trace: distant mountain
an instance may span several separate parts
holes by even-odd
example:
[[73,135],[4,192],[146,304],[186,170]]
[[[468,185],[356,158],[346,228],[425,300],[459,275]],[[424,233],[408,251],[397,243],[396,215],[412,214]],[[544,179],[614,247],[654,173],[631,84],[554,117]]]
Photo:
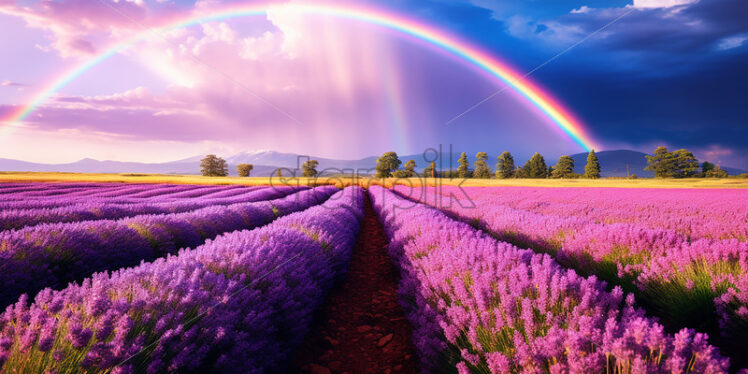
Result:
[[[370,162],[368,158],[357,160],[342,160],[302,155],[291,153],[284,153],[273,151],[257,151],[255,152],[244,152],[225,158],[230,165],[235,165],[241,163],[249,163],[255,165],[255,171],[258,165],[270,165],[276,170],[278,167],[292,169],[300,169],[302,164],[309,159],[313,159],[319,162],[318,170],[327,169],[373,168],[375,161]],[[330,170],[330,172],[335,172],[335,170]]]
[[[606,151],[596,152],[601,166],[601,175],[605,177],[623,177],[627,176],[627,166],[629,175],[634,174],[640,177],[654,177],[654,172],[643,170],[647,165],[646,153],[628,150],[615,150],[611,151]],[[583,174],[588,153],[578,153],[570,156],[574,159],[576,173]]]
[[[100,161],[88,158],[76,162],[63,164],[43,164],[0,158],[0,171],[68,172],[101,173],[146,173],[169,174],[198,174],[201,155],[175,161],[162,163],[150,163],[107,161]],[[237,163],[249,163],[254,165],[253,176],[269,176],[279,168],[294,170],[310,157],[297,154],[262,150],[264,151],[244,152],[225,158],[229,165],[230,174],[235,176]],[[630,173],[642,177],[651,177],[654,173],[644,170],[646,163],[645,153],[627,150],[615,150],[597,152],[602,167],[602,176],[627,176],[627,166]],[[355,170],[363,174],[373,174],[378,155],[356,160],[340,160],[311,156],[319,162],[318,170],[327,174],[340,173],[350,173]],[[436,161],[438,169],[456,169],[459,153],[443,154],[441,159],[433,160],[436,155],[435,154],[401,155],[400,159],[404,162],[411,159],[415,160],[420,171],[431,161]],[[575,172],[583,173],[586,162],[587,152],[571,155],[575,162]],[[722,167],[731,175],[745,173],[746,171],[734,168]],[[496,155],[489,155],[488,164],[493,169],[496,163]],[[468,156],[471,169],[475,160],[474,153]],[[552,166],[556,163],[556,159],[546,158],[546,163]],[[521,165],[526,161],[516,158],[517,165]]]
[[[108,173],[147,173],[170,174],[195,174],[196,162],[178,161],[163,163],[147,163],[131,162],[109,161],[100,161],[88,158],[71,163],[59,164],[52,164],[34,163],[0,158],[0,170],[5,171],[60,172]],[[199,161],[197,161],[197,170],[199,173]]]

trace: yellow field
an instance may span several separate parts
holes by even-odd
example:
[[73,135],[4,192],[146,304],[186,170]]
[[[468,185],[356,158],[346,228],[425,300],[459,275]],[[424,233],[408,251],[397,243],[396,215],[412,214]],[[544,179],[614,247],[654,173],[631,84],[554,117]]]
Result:
[[461,186],[524,186],[547,187],[606,187],[629,188],[748,188],[748,179],[739,179],[735,178],[721,179],[710,178],[664,179],[642,178],[632,180],[628,179],[605,178],[597,180],[581,179],[508,179],[504,180],[496,179],[488,180],[468,179]]
[[545,187],[611,187],[634,188],[748,188],[748,179],[703,179],[699,178],[683,179],[648,179],[642,178],[633,180],[612,178],[596,180],[576,179],[565,180],[549,179],[521,179],[491,180],[469,179],[462,181],[458,179],[441,179],[437,180],[429,178],[393,179],[382,180],[364,177],[356,178],[349,177],[285,178],[252,177],[248,178],[230,177],[207,177],[191,175],[137,174],[107,174],[61,173],[9,172],[0,172],[0,182],[76,182],[127,183],[209,184],[214,185],[238,184],[245,185],[298,185],[310,185],[334,184],[339,186],[381,184],[390,186],[394,183],[418,186],[425,184],[432,185],[439,183],[446,185],[477,186],[522,186]]
[[191,175],[142,174],[107,174],[73,173],[35,172],[0,172],[0,182],[89,182],[112,183],[154,183],[187,184],[225,185],[232,184],[255,185],[264,185],[269,183],[269,178],[248,178],[228,177],[222,178]]

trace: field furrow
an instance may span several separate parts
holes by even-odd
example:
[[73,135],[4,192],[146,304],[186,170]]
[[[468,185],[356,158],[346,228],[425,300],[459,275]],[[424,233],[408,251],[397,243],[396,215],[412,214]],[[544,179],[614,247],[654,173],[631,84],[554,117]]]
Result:
[[398,273],[387,253],[387,237],[367,197],[364,216],[345,278],[334,289],[316,322],[317,328],[311,331],[296,356],[288,373],[308,372],[313,373],[328,370],[337,373],[385,373],[389,371],[404,374],[418,373],[418,363],[412,341],[412,329],[397,298]]

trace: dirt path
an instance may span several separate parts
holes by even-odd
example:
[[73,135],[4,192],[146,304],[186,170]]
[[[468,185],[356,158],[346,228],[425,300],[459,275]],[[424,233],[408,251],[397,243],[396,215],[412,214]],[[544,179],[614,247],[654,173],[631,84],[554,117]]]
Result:
[[367,197],[366,213],[352,257],[347,279],[331,294],[328,302],[321,314],[316,327],[304,343],[288,372],[323,373],[418,373],[418,364],[411,341],[411,327],[397,300],[397,288],[398,274],[386,252],[386,237]]

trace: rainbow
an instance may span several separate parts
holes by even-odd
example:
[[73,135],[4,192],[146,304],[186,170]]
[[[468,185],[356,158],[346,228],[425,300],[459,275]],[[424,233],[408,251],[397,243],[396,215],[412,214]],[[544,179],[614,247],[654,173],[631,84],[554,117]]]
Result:
[[205,14],[192,14],[176,19],[163,26],[142,32],[129,39],[110,48],[89,60],[65,72],[43,89],[26,105],[15,110],[2,121],[10,123],[11,128],[30,116],[42,103],[61,89],[93,67],[142,41],[154,32],[159,33],[188,27],[205,22],[222,20],[241,17],[266,15],[270,10],[284,8],[305,14],[328,16],[359,21],[375,25],[398,32],[439,48],[479,68],[505,84],[518,93],[551,120],[554,126],[561,130],[586,151],[594,148],[593,142],[583,126],[561,103],[539,87],[525,79],[515,70],[485,51],[438,28],[390,11],[358,4],[294,3],[285,4],[271,3],[234,4]]

